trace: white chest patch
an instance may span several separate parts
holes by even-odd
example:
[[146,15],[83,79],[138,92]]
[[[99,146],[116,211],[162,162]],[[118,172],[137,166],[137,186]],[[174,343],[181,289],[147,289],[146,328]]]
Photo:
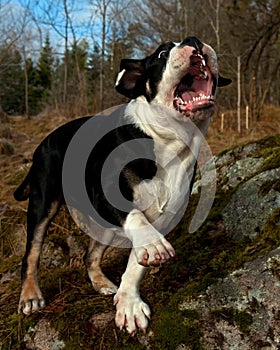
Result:
[[203,121],[200,126],[194,124],[191,120],[187,122],[179,122],[172,117],[174,112],[160,105],[153,105],[143,102],[136,101],[130,103],[129,110],[133,116],[134,122],[152,138],[154,142],[154,150],[158,169],[154,178],[150,180],[145,180],[134,186],[134,201],[135,207],[143,212],[149,221],[159,230],[169,224],[173,217],[177,216],[185,210],[188,203],[190,184],[193,176],[195,164],[204,135],[204,129],[207,129],[209,121]]
[[169,224],[171,217],[175,216],[185,209],[188,202],[190,183],[193,175],[195,159],[194,155],[187,149],[184,150],[183,154],[177,154],[172,148],[165,145],[156,145],[155,150],[158,169],[154,178],[150,180],[144,180],[134,188],[134,203],[137,208],[142,211],[150,222],[159,230]]

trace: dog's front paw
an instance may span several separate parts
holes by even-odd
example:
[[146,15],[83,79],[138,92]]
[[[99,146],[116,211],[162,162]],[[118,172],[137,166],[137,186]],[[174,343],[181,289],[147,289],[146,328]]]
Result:
[[151,243],[144,246],[136,247],[134,248],[135,250],[136,257],[139,264],[147,267],[150,266],[158,266],[170,259],[170,258],[175,256],[175,251],[171,244],[164,238],[162,238],[155,243]]
[[148,326],[148,319],[150,319],[150,314],[151,314],[149,306],[145,303],[142,300],[138,294],[133,294],[131,295],[127,293],[117,293],[114,298],[114,303],[116,306],[116,315],[115,320],[116,326],[122,330],[125,327],[128,332],[132,335],[136,334],[138,328],[145,332]]
[[45,301],[43,297],[39,287],[36,282],[27,280],[23,283],[18,309],[18,313],[22,312],[27,315],[28,315],[44,307],[45,305]]

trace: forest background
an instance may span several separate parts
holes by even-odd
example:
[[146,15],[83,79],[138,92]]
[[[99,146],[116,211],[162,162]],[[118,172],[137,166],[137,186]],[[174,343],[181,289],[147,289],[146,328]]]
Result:
[[262,118],[264,105],[279,106],[280,98],[280,0],[241,1],[235,0],[140,0],[91,0],[87,1],[63,0],[0,0],[0,113],[2,120],[8,115],[24,115],[28,117],[44,113],[69,117],[95,113],[109,107],[127,101],[114,91],[114,82],[119,69],[120,59],[130,57],[143,58],[164,41],[180,41],[187,36],[192,35],[213,46],[218,54],[222,75],[233,78],[233,84],[219,94],[219,112],[226,115],[230,112],[231,118],[225,118],[225,126],[239,129],[251,127]]

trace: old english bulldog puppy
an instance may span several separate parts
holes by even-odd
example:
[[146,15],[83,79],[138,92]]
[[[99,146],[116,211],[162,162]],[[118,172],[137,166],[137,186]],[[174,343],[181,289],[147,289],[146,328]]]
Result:
[[[22,287],[18,309],[27,315],[46,305],[38,284],[37,271],[44,235],[48,227],[61,205],[66,203],[69,207],[77,209],[89,223],[91,239],[87,257],[87,270],[94,289],[102,294],[115,294],[114,301],[116,308],[116,324],[120,329],[125,328],[133,335],[139,328],[145,331],[150,317],[150,308],[142,300],[139,293],[139,284],[147,267],[160,265],[175,255],[173,247],[164,237],[180,219],[187,203],[199,148],[214,111],[214,102],[217,87],[228,85],[231,81],[220,76],[215,52],[210,46],[193,37],[188,37],[180,43],[169,42],[158,47],[154,53],[143,59],[122,59],[116,83],[116,90],[132,100],[126,105],[118,108],[108,116],[86,117],[74,120],[58,128],[45,138],[35,151],[31,168],[25,179],[15,192],[15,200],[29,199],[27,218],[27,238],[26,251],[22,263]],[[118,236],[122,236],[131,242],[131,252],[127,266],[118,289],[103,273],[100,266],[104,250]],[[79,163],[86,148],[85,159]],[[104,165],[110,157],[109,167]],[[93,147],[88,151],[89,143]]]

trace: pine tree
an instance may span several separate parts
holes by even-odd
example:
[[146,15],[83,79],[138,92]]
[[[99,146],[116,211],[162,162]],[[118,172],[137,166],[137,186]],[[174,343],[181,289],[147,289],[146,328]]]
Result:
[[[24,112],[24,89],[22,88],[24,85],[24,76],[22,66],[22,59],[18,49],[12,48],[2,61],[0,69],[0,104],[3,110],[10,115],[20,114]],[[5,51],[5,47],[0,48],[0,52]]]
[[37,68],[38,74],[38,85],[41,87],[42,91],[42,103],[47,103],[49,99],[53,81],[53,70],[54,58],[52,48],[50,43],[50,39],[48,34],[47,33],[45,40],[45,42],[40,55]]

